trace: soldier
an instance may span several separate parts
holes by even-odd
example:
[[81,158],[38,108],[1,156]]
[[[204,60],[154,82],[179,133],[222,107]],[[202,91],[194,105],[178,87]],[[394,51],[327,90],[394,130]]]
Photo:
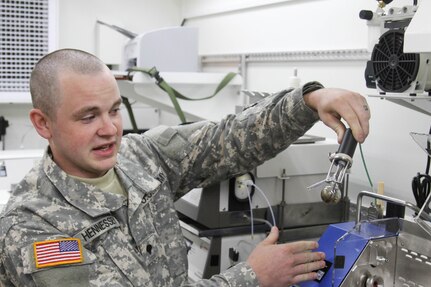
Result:
[[95,56],[79,50],[63,49],[48,54],[37,63],[31,75],[30,88],[34,108],[30,112],[30,118],[39,135],[46,139],[49,145],[43,158],[12,191],[11,198],[1,216],[0,249],[0,282],[5,286],[258,286],[288,286],[302,281],[316,279],[316,270],[324,267],[324,253],[311,251],[318,246],[313,240],[277,245],[278,229],[273,227],[267,238],[257,246],[248,259],[211,278],[194,283],[187,282],[187,260],[185,244],[174,205],[174,200],[193,188],[202,187],[247,172],[285,149],[312,126],[319,118],[336,132],[340,141],[346,128],[340,119],[344,118],[352,129],[354,137],[362,143],[368,134],[370,114],[365,98],[356,93],[340,89],[327,89],[317,82],[312,82],[299,89],[281,91],[263,99],[236,115],[229,115],[217,123],[206,121],[174,127],[156,127],[143,134],[130,134],[124,137],[120,112],[121,98],[115,79],[109,69]]

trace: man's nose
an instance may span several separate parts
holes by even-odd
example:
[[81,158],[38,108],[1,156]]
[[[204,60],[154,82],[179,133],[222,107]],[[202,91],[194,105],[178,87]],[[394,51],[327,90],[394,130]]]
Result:
[[115,121],[108,116],[106,116],[102,118],[101,125],[98,131],[98,134],[102,136],[111,135],[115,135],[117,132],[117,128],[115,124]]

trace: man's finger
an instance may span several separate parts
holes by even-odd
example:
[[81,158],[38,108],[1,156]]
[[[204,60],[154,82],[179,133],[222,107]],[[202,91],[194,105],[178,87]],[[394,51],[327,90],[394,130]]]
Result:
[[317,273],[315,272],[309,272],[311,273],[300,274],[295,276],[292,281],[294,281],[291,283],[295,284],[300,282],[309,281],[317,279]]
[[340,116],[329,113],[325,113],[325,114],[320,115],[321,121],[327,126],[333,130],[334,130],[337,135],[337,140],[340,144],[342,139],[342,138],[346,129],[346,128],[340,119]]
[[360,127],[362,133],[363,131],[364,139],[368,135],[369,131],[369,121],[371,117],[371,113],[370,108],[366,100],[367,99],[362,98],[359,100],[360,104],[352,106],[352,108],[354,111],[357,117],[358,124]]
[[294,242],[285,244],[285,246],[286,250],[293,254],[300,253],[306,251],[312,250],[317,248],[318,247],[318,243],[315,241],[296,241],[298,242]]
[[295,254],[294,257],[295,255],[294,261],[296,265],[299,265],[307,263],[316,262],[323,260],[325,258],[325,254],[322,252],[314,252],[306,251],[304,252]]
[[278,240],[279,236],[279,231],[277,227],[275,226],[274,225],[271,229],[270,233],[261,243],[261,244],[268,245],[276,244]]

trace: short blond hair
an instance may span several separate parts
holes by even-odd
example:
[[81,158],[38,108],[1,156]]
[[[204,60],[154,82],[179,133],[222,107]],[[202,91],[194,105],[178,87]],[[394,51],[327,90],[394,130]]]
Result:
[[68,71],[80,74],[94,74],[108,68],[103,62],[95,56],[87,52],[75,49],[61,49],[50,53],[41,58],[36,64],[31,74],[30,81],[30,90],[33,106],[35,108],[39,109],[48,116],[54,119],[56,108],[60,102],[62,91],[60,90],[59,79],[59,74],[62,72]]

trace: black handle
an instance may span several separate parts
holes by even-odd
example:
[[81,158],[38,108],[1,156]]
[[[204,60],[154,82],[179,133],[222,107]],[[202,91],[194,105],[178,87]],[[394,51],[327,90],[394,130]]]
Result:
[[349,155],[352,158],[355,151],[357,145],[357,141],[356,140],[353,136],[352,132],[350,128],[348,128],[345,132],[341,144],[338,149],[337,153],[341,153]]

